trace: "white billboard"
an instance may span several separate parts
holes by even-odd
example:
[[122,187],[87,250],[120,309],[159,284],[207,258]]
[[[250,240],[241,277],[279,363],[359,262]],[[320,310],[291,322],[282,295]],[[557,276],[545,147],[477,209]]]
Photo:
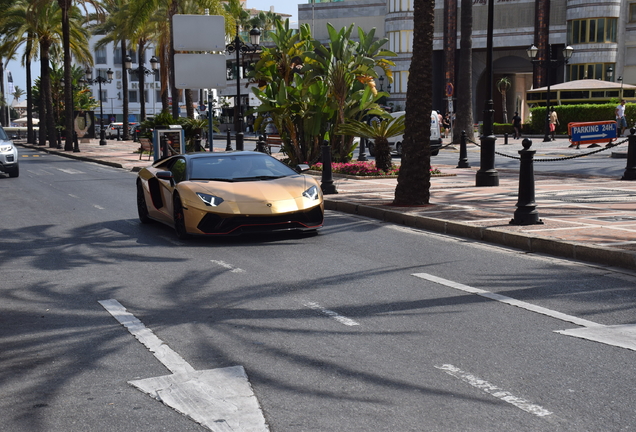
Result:
[[209,52],[213,51],[220,52],[225,50],[226,43],[225,36],[225,24],[223,16],[211,15],[180,15],[178,14],[173,16],[173,38],[175,51],[198,51]]
[[218,89],[225,88],[227,83],[226,58],[224,54],[175,54],[175,80],[176,88],[183,89],[207,89],[211,88]]

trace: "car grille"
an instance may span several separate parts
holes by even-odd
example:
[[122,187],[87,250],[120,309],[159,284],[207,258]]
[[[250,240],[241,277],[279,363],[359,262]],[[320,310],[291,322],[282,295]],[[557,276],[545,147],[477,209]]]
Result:
[[198,226],[199,230],[207,234],[239,234],[247,232],[254,232],[299,229],[316,228],[322,225],[323,221],[323,211],[319,205],[311,210],[271,216],[249,216],[241,215],[233,217],[222,217],[216,214],[210,213],[203,217]]
[[6,161],[9,162],[13,162],[15,160],[13,155],[7,155],[6,157]]

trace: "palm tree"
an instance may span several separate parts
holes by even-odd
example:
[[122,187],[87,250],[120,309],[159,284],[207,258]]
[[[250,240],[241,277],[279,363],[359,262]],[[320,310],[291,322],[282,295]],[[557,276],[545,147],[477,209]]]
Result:
[[15,86],[14,92],[13,93],[14,101],[19,102],[20,98],[25,95],[25,91],[18,86]]
[[389,138],[403,134],[405,127],[405,116],[394,117],[388,116],[382,121],[372,122],[369,124],[355,120],[349,120],[344,124],[340,125],[337,130],[337,133],[359,137],[373,140],[375,149],[375,160],[376,168],[385,172],[389,171],[392,165],[389,142]]
[[[73,14],[77,20],[78,9],[74,11],[73,1],[84,6],[89,5],[99,13],[101,10],[101,3],[97,0],[57,0],[60,9],[62,14],[62,39],[63,51],[64,73],[64,83],[72,83],[72,66],[71,47],[73,43],[79,42],[77,38],[78,34],[82,34],[83,27],[79,26],[74,29],[72,28]],[[66,130],[65,151],[73,151],[73,135],[71,132],[73,129],[73,108],[72,104],[73,94],[73,90],[71,85],[65,85],[64,90],[65,118],[66,118],[65,127]],[[84,42],[88,42],[86,36]],[[82,45],[87,47],[87,43]]]
[[456,142],[459,142],[461,135],[461,131],[465,131],[469,140],[474,140],[473,113],[472,76],[472,33],[473,17],[472,10],[473,0],[461,0],[461,24],[460,51],[457,94],[461,96],[457,98],[456,120],[454,124],[454,131],[453,136]]
[[501,93],[502,97],[503,123],[508,123],[507,110],[507,91],[510,89],[511,85],[509,78],[504,76],[497,81],[496,85],[499,92]]
[[419,205],[428,204],[430,199],[430,114],[432,110],[432,68],[431,61],[433,50],[434,12],[435,0],[414,0],[414,22],[419,24],[414,27],[413,42],[413,54],[409,72],[406,107],[406,125],[403,146],[407,157],[403,157],[395,192],[394,205]]

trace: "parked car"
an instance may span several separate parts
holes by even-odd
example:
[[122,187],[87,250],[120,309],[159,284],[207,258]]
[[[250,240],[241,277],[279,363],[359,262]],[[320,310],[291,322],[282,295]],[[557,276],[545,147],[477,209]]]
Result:
[[0,171],[6,173],[11,177],[19,177],[19,166],[18,153],[17,149],[4,130],[0,125]]
[[294,170],[271,156],[257,152],[242,151],[238,152],[223,152],[182,154],[158,161],[139,172],[137,182],[137,205],[139,218],[142,223],[148,223],[154,220],[173,227],[179,239],[193,235],[232,235],[261,232],[296,230],[314,232],[323,225],[324,210],[323,197],[319,183],[314,177],[300,174],[302,170],[308,169],[308,165],[300,165]]
[[[439,119],[439,114],[434,109],[431,113],[431,125],[430,140],[431,156],[437,156],[442,145],[441,134]],[[388,139],[391,152],[401,156],[402,152],[403,135],[399,135]],[[375,156],[374,145],[371,141],[368,144],[369,155]],[[405,111],[399,111],[389,114],[393,117],[399,117],[405,115]]]
[[113,139],[117,138],[119,132],[119,137],[123,137],[123,123],[119,122],[115,122],[117,123],[110,123],[105,130],[105,137],[109,139]]

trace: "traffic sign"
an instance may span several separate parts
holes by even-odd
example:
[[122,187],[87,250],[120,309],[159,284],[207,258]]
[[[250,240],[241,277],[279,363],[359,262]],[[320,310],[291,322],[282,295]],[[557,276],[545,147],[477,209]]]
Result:
[[568,123],[568,129],[571,142],[581,144],[589,143],[610,142],[617,138],[617,125],[615,121],[608,120],[610,121],[590,122],[586,122]]
[[454,92],[454,88],[453,84],[449,82],[449,83],[446,84],[446,96],[448,97],[452,97]]

